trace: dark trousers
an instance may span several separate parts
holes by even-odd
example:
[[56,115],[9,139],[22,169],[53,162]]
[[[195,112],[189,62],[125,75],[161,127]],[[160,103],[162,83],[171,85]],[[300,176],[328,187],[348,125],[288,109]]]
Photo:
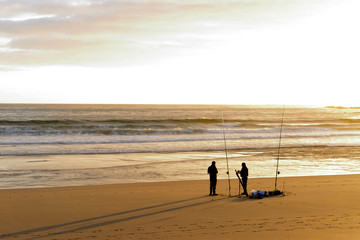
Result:
[[217,180],[216,179],[214,180],[215,179],[210,179],[210,195],[215,195],[216,193],[216,186]]
[[242,177],[243,186],[244,190],[244,193],[247,193],[247,184],[248,178],[246,177]]

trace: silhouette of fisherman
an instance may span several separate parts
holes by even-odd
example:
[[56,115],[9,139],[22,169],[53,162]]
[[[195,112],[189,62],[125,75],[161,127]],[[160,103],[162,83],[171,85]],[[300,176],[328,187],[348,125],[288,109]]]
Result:
[[215,161],[213,161],[211,166],[208,169],[208,173],[210,177],[210,195],[209,193],[210,197],[212,195],[217,195],[216,192],[217,177],[217,173],[218,173],[217,169],[215,165]]
[[240,174],[243,184],[244,192],[240,194],[242,195],[244,195],[248,196],[247,189],[248,172],[248,169],[245,163],[242,163],[242,169],[240,170]]

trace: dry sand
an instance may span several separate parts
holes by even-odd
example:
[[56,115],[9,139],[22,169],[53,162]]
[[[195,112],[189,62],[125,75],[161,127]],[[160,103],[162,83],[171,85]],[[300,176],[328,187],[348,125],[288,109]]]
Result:
[[[278,187],[285,190],[286,196],[272,197],[261,199],[253,199],[228,196],[227,180],[218,181],[218,196],[208,196],[209,185],[208,181],[195,181],[113,185],[13,190],[0,190],[0,239],[195,239],[340,239],[360,239],[360,175],[348,175],[346,176],[335,176],[280,178]],[[274,179],[249,179],[249,190],[273,190]],[[238,180],[232,180],[232,195],[238,194]]]

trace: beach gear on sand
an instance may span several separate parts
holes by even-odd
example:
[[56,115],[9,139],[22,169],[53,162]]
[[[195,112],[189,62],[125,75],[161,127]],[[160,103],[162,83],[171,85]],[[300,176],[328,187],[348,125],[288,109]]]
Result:
[[284,195],[282,191],[277,190],[269,191],[269,192],[261,190],[252,190],[250,193],[250,198],[255,198],[262,199],[264,197],[275,196],[280,195]]
[[254,198],[262,198],[266,196],[267,196],[267,192],[265,191],[259,190],[255,191],[257,190],[252,190],[250,193],[251,196],[249,197]]

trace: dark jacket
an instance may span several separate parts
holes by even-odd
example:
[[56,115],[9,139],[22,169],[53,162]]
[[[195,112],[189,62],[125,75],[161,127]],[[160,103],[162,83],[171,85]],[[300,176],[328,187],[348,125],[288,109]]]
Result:
[[248,168],[245,166],[243,166],[240,172],[241,177],[243,178],[247,178],[248,176]]
[[210,180],[216,180],[217,174],[218,173],[217,169],[215,165],[211,165],[208,169],[208,173],[210,176]]

